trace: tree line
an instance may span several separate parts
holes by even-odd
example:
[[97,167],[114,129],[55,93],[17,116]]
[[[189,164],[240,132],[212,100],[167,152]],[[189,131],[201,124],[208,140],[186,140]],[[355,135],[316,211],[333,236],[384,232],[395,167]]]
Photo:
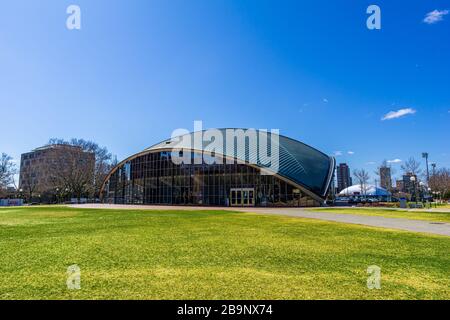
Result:
[[[427,181],[431,192],[438,193],[443,199],[450,199],[450,168],[443,167],[436,169],[433,166],[433,169],[429,175],[429,181],[428,181],[427,172],[422,169],[420,161],[416,160],[415,158],[411,157],[400,166],[403,173],[412,175],[423,181]],[[355,179],[361,187],[361,194],[366,194],[369,188],[370,175],[369,172],[364,169],[357,169],[352,172]],[[380,176],[380,168],[385,167],[390,167],[391,169],[391,175],[396,174],[393,168],[389,166],[387,161],[385,159],[375,172],[376,175]]]

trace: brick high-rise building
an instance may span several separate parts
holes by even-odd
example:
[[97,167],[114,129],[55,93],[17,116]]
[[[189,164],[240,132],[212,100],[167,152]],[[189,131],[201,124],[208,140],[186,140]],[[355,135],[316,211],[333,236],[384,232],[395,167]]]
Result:
[[81,147],[68,145],[57,144],[53,145],[49,145],[35,149],[32,151],[21,155],[21,159],[19,183],[19,187],[25,195],[31,196],[48,192],[54,192],[56,188],[60,186],[61,182],[62,173],[66,173],[68,177],[72,173],[72,179],[74,173],[88,177],[93,176],[95,163],[95,154],[83,151]]
[[347,164],[345,163],[341,163],[337,168],[337,177],[338,189],[337,191],[339,192],[351,186],[352,184],[352,180],[350,174],[350,170]]

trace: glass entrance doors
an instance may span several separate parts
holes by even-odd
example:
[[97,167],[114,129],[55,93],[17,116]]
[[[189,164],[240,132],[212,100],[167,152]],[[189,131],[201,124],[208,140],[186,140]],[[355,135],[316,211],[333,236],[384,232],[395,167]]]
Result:
[[254,200],[255,196],[254,188],[231,188],[230,191],[230,197],[231,203],[230,201],[231,206],[252,206],[256,205]]

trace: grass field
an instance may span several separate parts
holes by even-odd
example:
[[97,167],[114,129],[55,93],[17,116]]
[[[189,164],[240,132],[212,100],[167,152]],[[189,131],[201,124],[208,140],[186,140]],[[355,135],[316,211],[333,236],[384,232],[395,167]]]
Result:
[[[74,209],[61,207],[0,209],[0,299],[450,299],[450,238],[418,234],[289,217],[260,215],[219,211],[196,212],[182,211],[153,211]],[[76,263],[81,269],[81,290],[68,290],[66,285],[67,267]],[[369,290],[366,285],[367,269],[371,265],[378,265],[382,272],[381,290]]]
[[[324,212],[346,214],[351,214],[369,216],[380,216],[392,218],[401,218],[417,220],[422,220],[438,222],[450,222],[450,212],[443,212],[433,211],[433,212],[422,210],[424,211],[412,211],[393,209],[362,208],[321,208],[319,209],[313,209],[310,211]],[[434,210],[440,210],[438,208]]]

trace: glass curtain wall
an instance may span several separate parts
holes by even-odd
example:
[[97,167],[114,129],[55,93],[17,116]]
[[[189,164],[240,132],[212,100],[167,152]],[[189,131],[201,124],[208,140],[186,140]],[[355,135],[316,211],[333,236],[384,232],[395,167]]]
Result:
[[[296,187],[272,175],[261,175],[259,169],[243,164],[174,164],[171,159],[171,152],[156,152],[140,156],[120,166],[111,176],[105,185],[103,197],[104,202],[120,204],[149,204],[192,205],[227,206],[233,205],[280,206],[317,206],[321,204],[304,194]],[[247,196],[247,200],[241,198]]]

